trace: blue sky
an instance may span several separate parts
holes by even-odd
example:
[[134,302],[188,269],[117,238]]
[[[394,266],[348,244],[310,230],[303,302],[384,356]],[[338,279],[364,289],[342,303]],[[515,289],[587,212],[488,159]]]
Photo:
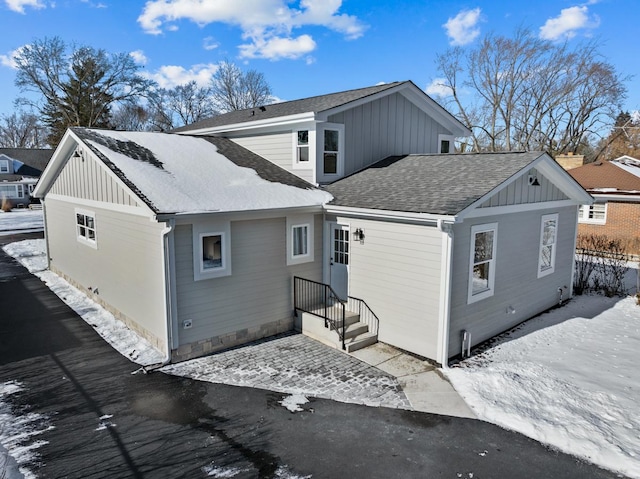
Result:
[[640,110],[640,63],[637,59],[635,34],[640,18],[640,3],[636,0],[592,0],[584,2],[569,0],[504,1],[494,0],[463,1],[403,0],[147,0],[0,0],[0,23],[3,27],[0,44],[0,116],[13,112],[13,100],[21,94],[14,85],[13,52],[37,38],[59,36],[66,41],[116,52],[130,52],[146,74],[168,88],[192,80],[207,82],[221,61],[226,59],[263,73],[277,98],[288,100],[399,80],[413,80],[419,87],[433,93],[431,86],[438,76],[435,64],[436,54],[444,52],[450,45],[474,45],[485,33],[512,34],[516,28],[524,26],[544,38],[554,41],[580,42],[595,39],[602,43],[601,52],[623,76],[635,76],[627,84],[629,94],[624,109]]

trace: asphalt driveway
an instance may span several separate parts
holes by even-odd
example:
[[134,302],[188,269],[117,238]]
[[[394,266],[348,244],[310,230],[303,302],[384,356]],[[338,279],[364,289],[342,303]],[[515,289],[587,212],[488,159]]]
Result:
[[286,395],[257,389],[205,383],[161,373],[132,374],[139,367],[116,352],[80,318],[35,277],[0,251],[0,384],[20,384],[21,390],[3,398],[17,417],[36,416],[40,434],[26,442],[42,441],[27,468],[40,478],[186,478],[211,477],[262,478],[390,478],[493,478],[510,477],[615,478],[620,477],[570,456],[550,450],[532,440],[484,422],[409,411],[345,404],[323,399],[310,399],[301,412],[291,413],[279,403]]

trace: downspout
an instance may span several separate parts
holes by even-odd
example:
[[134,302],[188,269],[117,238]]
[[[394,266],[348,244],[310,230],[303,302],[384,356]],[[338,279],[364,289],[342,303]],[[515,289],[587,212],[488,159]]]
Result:
[[579,205],[575,205],[575,215],[576,213],[575,222],[574,237],[572,254],[573,260],[573,266],[571,272],[571,276],[568,295],[568,298],[573,298],[574,294],[573,293],[576,265],[575,266],[576,260],[577,236],[578,234],[579,212]]
[[175,219],[170,219],[166,222],[166,226],[161,232],[163,251],[163,259],[165,299],[166,331],[165,339],[166,341],[166,353],[162,362],[147,366],[142,368],[145,373],[151,372],[165,366],[171,362],[171,354],[173,343],[173,323],[175,300],[175,292],[174,283],[172,279],[174,266],[173,255],[173,243],[172,239],[175,226]]
[[452,223],[438,219],[437,225],[438,229],[442,234],[441,277],[440,283],[442,288],[440,293],[439,316],[439,329],[440,331],[438,349],[438,360],[444,369],[448,368],[448,351],[450,320],[451,284],[451,274],[453,254],[453,230]]
[[45,247],[47,262],[47,268],[50,272],[51,268],[51,263],[49,243],[48,233],[47,222],[46,208],[44,198],[41,198],[40,202],[42,206],[43,220]]

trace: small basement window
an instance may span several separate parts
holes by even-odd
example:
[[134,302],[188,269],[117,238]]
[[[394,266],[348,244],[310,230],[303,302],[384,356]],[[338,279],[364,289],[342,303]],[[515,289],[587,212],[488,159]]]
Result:
[[497,229],[497,223],[473,226],[471,231],[469,287],[468,288],[468,303],[472,303],[491,296],[494,294],[495,275],[496,265]]
[[76,220],[76,228],[78,241],[93,247],[97,247],[97,240],[96,227],[95,214],[92,212],[81,210],[75,210]]

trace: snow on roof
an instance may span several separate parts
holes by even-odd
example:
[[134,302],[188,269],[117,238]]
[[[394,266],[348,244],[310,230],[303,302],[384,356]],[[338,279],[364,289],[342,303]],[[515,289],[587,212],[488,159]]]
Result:
[[111,161],[151,204],[158,213],[187,213],[240,211],[321,205],[331,200],[332,196],[310,185],[307,189],[262,178],[254,169],[241,167],[220,153],[215,145],[203,138],[154,132],[121,132],[101,130],[83,130],[89,135],[82,135],[83,141]]

